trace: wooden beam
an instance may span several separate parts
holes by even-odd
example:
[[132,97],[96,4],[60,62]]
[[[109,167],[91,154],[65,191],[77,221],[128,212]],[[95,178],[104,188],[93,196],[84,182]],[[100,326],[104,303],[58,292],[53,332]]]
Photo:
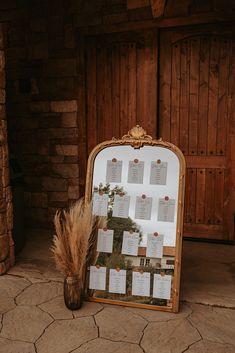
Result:
[[159,18],[163,17],[166,4],[166,0],[150,0],[151,7],[153,16],[155,18]]
[[146,7],[150,5],[150,0],[127,0],[127,9],[129,10],[133,10],[139,8]]
[[140,30],[158,28],[167,28],[190,25],[208,24],[212,23],[227,22],[235,21],[235,13],[231,11],[229,12],[222,12],[216,13],[197,14],[188,16],[173,18],[165,18],[157,20],[148,20],[142,21],[126,22],[118,24],[103,25],[91,26],[87,26],[81,27],[77,29],[77,35],[94,35],[108,33],[114,33]]
[[190,168],[199,168],[201,169],[206,168],[204,169],[211,168],[220,168],[224,169],[226,166],[226,161],[224,156],[203,156],[203,158],[200,156],[194,156],[190,155],[192,156],[185,156],[186,160],[187,167]]

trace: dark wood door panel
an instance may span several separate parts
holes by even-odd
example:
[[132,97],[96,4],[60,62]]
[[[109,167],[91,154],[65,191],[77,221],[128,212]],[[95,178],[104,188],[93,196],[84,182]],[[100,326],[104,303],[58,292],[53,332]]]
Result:
[[187,168],[185,207],[185,236],[225,240],[233,240],[231,221],[228,226],[229,192],[230,185],[229,174],[230,158],[229,154],[230,98],[234,93],[234,88],[230,83],[230,78],[233,73],[234,61],[234,37],[231,31],[208,30],[208,26],[204,29],[181,29],[174,31],[164,31],[161,36],[160,55],[159,122],[159,136],[176,144],[185,155]]
[[[80,193],[83,194],[85,183],[86,161],[90,152],[97,144],[113,137],[120,138],[125,134],[135,125],[138,124],[144,127],[151,136],[156,137],[157,121],[157,37],[156,30],[148,30],[148,31],[129,33],[123,33],[110,35],[94,36],[85,38],[83,45],[83,52],[84,60],[83,64],[85,75],[81,93],[84,92],[85,109],[79,115],[79,119],[82,129],[80,132],[80,153],[79,157],[82,168],[80,168]],[[86,142],[86,146],[84,146],[84,138]]]
[[109,35],[107,40],[97,37],[96,41],[87,39],[87,44],[85,48],[86,59],[86,82],[87,130],[88,152],[98,143],[113,137],[120,137],[136,124],[143,125],[151,135],[156,136],[156,98],[157,40],[156,32],[149,31],[144,33],[133,36],[114,36],[112,41]]

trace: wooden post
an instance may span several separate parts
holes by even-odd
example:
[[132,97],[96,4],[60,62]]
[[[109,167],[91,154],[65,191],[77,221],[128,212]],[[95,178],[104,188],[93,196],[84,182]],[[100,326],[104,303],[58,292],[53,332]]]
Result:
[[157,19],[157,18],[161,18],[164,14],[164,12],[166,4],[166,0],[150,0],[151,7],[152,11],[153,17]]

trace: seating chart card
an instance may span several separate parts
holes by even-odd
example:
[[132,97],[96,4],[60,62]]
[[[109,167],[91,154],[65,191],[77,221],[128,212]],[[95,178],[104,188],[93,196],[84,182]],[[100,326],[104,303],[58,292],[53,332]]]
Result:
[[90,268],[89,287],[91,289],[101,290],[105,290],[106,288],[106,267],[92,266]]
[[132,274],[132,295],[138,296],[142,296],[149,297],[150,295],[150,273],[148,272],[137,272],[133,271]]
[[155,258],[162,258],[163,256],[163,247],[164,235],[162,234],[158,234],[156,231],[155,233],[149,234],[147,236],[147,242],[146,257]]
[[113,249],[113,237],[114,231],[110,229],[105,228],[103,229],[99,229],[98,231],[97,250],[99,252],[112,253]]
[[106,178],[106,182],[109,183],[119,183],[121,182],[122,170],[122,161],[115,158],[112,159],[107,161]]
[[163,162],[159,159],[156,161],[152,161],[151,163],[150,180],[150,184],[157,185],[166,185],[167,171],[167,162]]
[[122,194],[119,194],[115,195],[113,207],[113,213],[112,215],[113,217],[128,218],[129,214],[130,196],[126,195]]
[[163,276],[160,274],[154,274],[153,292],[153,296],[154,298],[167,299],[169,300],[171,297],[171,284],[172,276],[170,275],[163,275]]
[[137,196],[136,198],[135,217],[137,219],[149,220],[151,219],[152,203],[152,197],[146,197],[146,195],[141,195],[143,196]]
[[123,234],[122,250],[121,253],[125,255],[129,255],[136,256],[138,255],[139,237],[139,233],[130,231],[124,231]]
[[101,216],[107,216],[108,202],[108,194],[105,194],[101,192],[95,192],[93,195],[93,208],[92,212],[94,215]]
[[134,159],[134,161],[129,161],[128,178],[128,183],[143,184],[144,166],[144,161],[139,161],[138,159]]
[[110,269],[109,274],[109,291],[110,293],[114,293],[125,294],[126,292],[126,270],[114,269]]
[[171,199],[167,196],[164,198],[160,198],[159,201],[158,217],[158,221],[167,222],[174,222],[175,208],[175,199]]

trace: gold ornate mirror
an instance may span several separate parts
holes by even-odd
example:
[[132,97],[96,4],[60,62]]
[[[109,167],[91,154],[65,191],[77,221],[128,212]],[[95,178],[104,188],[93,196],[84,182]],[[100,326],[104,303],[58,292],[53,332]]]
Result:
[[177,147],[170,143],[152,139],[143,128],[137,125],[119,140],[114,138],[96,146],[89,156],[86,186],[86,201],[93,200],[93,213],[99,216],[107,216],[107,228],[98,230],[96,245],[97,255],[97,261],[87,268],[86,284],[86,295],[89,300],[159,310],[177,312],[179,304],[179,295],[181,260],[184,188],[185,180],[185,160],[183,155]]

